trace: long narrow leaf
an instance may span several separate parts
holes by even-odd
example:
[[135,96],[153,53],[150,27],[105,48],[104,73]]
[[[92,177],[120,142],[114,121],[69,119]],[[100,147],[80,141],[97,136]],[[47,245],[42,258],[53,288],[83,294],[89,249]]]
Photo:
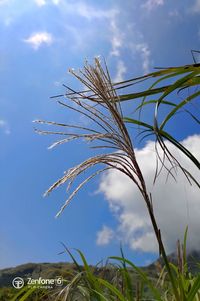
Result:
[[98,281],[99,283],[104,285],[106,287],[121,301],[127,301],[127,300],[122,294],[115,286],[111,284],[107,281],[103,279],[99,278]]
[[173,117],[178,110],[180,110],[183,106],[187,104],[193,99],[200,95],[200,91],[196,91],[198,92],[194,93],[186,98],[177,105],[176,106],[166,117],[159,128],[161,131],[172,116]]
[[124,262],[125,262],[131,266],[140,276],[145,283],[149,288],[156,299],[158,301],[163,301],[160,293],[158,289],[155,288],[155,286],[150,280],[147,276],[141,269],[136,266],[130,261],[124,258],[119,257],[115,256],[113,258],[113,256],[109,258],[114,259],[119,261]]
[[195,296],[200,289],[200,276],[199,274],[195,280],[194,284],[193,284],[189,294],[187,298],[187,301],[193,301],[195,297]]

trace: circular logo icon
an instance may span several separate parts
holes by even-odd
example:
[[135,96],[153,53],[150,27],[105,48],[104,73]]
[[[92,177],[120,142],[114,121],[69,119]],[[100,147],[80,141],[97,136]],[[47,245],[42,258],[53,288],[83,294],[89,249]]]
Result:
[[17,277],[13,279],[12,284],[14,288],[19,289],[23,287],[24,285],[24,281],[21,277]]

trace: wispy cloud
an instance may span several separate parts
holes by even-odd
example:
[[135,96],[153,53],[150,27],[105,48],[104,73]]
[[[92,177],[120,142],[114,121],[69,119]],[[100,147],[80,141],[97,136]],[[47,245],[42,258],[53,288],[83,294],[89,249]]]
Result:
[[3,5],[7,4],[11,1],[9,0],[0,0],[0,6]]
[[[102,9],[96,6],[94,6],[90,5],[83,1],[78,1],[73,3],[62,1],[60,7],[65,13],[70,13],[76,15],[78,15],[89,20],[96,19],[101,19],[108,18],[106,19],[112,18],[113,14],[115,14],[115,9]],[[51,0],[54,2],[58,2],[58,0]]]
[[117,72],[116,76],[119,80],[123,80],[123,76],[127,70],[122,57],[125,49],[130,54],[134,56],[137,55],[141,59],[143,71],[147,74],[149,72],[151,63],[151,54],[150,49],[148,45],[144,40],[143,34],[138,30],[134,23],[128,22],[124,23],[119,21],[119,11],[115,9],[115,13],[110,20],[110,35],[111,49],[109,55],[118,59],[117,66]]
[[115,82],[119,82],[124,80],[124,76],[127,70],[127,69],[123,60],[118,60],[117,65],[117,70],[116,75],[113,81]]
[[106,226],[103,226],[102,230],[100,230],[97,234],[97,239],[96,241],[97,245],[101,245],[100,246],[109,244],[112,239],[114,235],[114,233],[112,229]]
[[80,14],[79,15],[88,19],[97,19],[108,18],[112,16],[113,12],[112,10],[106,10],[98,9],[94,7],[90,6],[83,2],[78,2],[76,6],[76,13]]
[[148,10],[149,11],[150,11],[156,8],[156,7],[164,5],[164,0],[147,0],[143,5],[142,3],[141,7]]
[[112,19],[111,17],[110,22],[111,40],[111,44],[112,48],[110,52],[110,55],[113,56],[120,56],[120,49],[122,48],[123,44],[124,35],[122,31],[121,31],[117,25],[117,19],[116,17],[118,13],[117,14],[117,10],[116,13],[112,15]]
[[179,13],[178,9],[174,9],[170,11],[169,12],[169,16],[172,17],[176,18],[181,16],[180,11]]
[[7,121],[2,119],[0,119],[0,128],[3,133],[7,135],[9,135],[11,133],[9,125]]
[[142,61],[142,65],[144,73],[148,73],[150,70],[150,57],[151,53],[149,48],[147,44],[145,43],[140,43],[135,46],[136,49],[139,53],[141,57]]
[[24,39],[24,42],[28,43],[33,49],[38,50],[41,46],[46,44],[47,45],[49,46],[50,45],[53,43],[53,38],[51,34],[47,32],[36,32],[31,35],[26,39]]
[[46,5],[46,1],[44,0],[34,0],[37,6],[38,5],[40,7]]
[[191,8],[191,12],[196,13],[200,13],[200,0],[195,0],[195,1]]
[[[76,48],[76,46],[80,47],[86,45],[88,46],[93,39],[97,40],[99,33],[102,38],[104,35],[104,40],[106,43],[106,37],[111,45],[111,49],[109,54],[112,56],[120,56],[119,50],[122,45],[122,35],[116,23],[117,17],[119,13],[118,7],[114,6],[104,9],[103,9],[98,5],[93,5],[86,3],[88,2],[80,1],[74,2],[74,3],[66,1],[61,1],[59,7],[62,14],[67,15],[75,18],[81,22],[82,22],[81,18],[85,19],[84,20],[83,26],[78,27],[70,23],[66,23],[65,28],[71,33],[74,40],[73,47]],[[99,25],[101,28],[101,34],[99,31]]]
[[60,4],[60,0],[52,0],[52,3],[55,5],[59,5]]
[[51,3],[55,5],[58,5],[60,2],[60,0],[48,0],[50,1],[44,0],[34,0],[34,2],[35,2],[37,6],[41,7],[46,5],[50,3],[51,5]]
[[[154,142],[148,142],[145,147],[140,150],[136,150],[136,155],[141,167],[149,189],[152,192],[153,198],[154,211],[157,217],[159,226],[166,246],[169,252],[174,251],[177,239],[182,239],[186,226],[189,225],[188,248],[200,250],[199,223],[200,210],[199,201],[199,189],[194,185],[189,185],[185,177],[182,172],[177,172],[177,183],[170,176],[166,182],[167,176],[167,172],[163,171],[154,187],[152,183],[154,177],[156,161],[155,156]],[[130,246],[134,250],[140,250],[146,252],[154,252],[158,250],[151,224],[145,206],[135,185],[126,177],[117,171],[111,170],[101,178],[100,190],[108,201],[112,213],[117,217],[119,225],[115,232],[120,240],[122,240]],[[182,141],[183,145],[187,147],[200,160],[200,152],[199,148],[200,140],[200,135],[194,135]],[[185,167],[189,169],[197,180],[199,180],[199,171],[182,155],[172,146],[169,143],[168,145],[175,156],[178,156]]]

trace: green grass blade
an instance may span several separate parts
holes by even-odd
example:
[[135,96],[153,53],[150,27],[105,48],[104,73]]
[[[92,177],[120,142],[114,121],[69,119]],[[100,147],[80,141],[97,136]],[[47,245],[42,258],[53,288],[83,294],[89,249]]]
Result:
[[[126,288],[125,292],[129,300],[131,300],[132,296],[133,288],[132,282],[129,272],[127,268],[125,260],[124,262],[123,260],[122,265],[121,273],[122,275],[124,280],[125,288]],[[124,253],[122,247],[123,246],[120,246],[120,250],[122,258],[125,259]]]
[[174,83],[168,87],[166,91],[163,94],[158,100],[158,103],[156,107],[155,116],[158,114],[156,114],[159,106],[163,99],[168,95],[173,92],[177,89],[179,88],[189,80],[199,74],[199,71],[194,71],[185,76],[179,79]]
[[154,127],[149,124],[146,123],[139,120],[133,119],[128,117],[124,117],[126,118],[123,118],[124,122],[135,124],[149,129],[153,131],[154,131]]
[[22,295],[22,294],[28,290],[28,287],[24,286],[26,287],[23,287],[23,289],[20,289],[16,294],[11,300],[11,301],[15,301],[19,299],[17,298]]
[[[101,287],[99,285],[97,279],[98,279],[97,277],[93,275],[84,255],[83,254],[80,250],[76,249],[76,250],[79,254],[83,263],[86,274],[86,281],[88,281],[90,286],[90,288],[94,290],[102,293]],[[102,299],[100,295],[98,296],[96,297],[101,301]]]
[[193,284],[191,289],[187,297],[187,301],[194,301],[195,296],[200,289],[200,275],[198,275],[194,282],[194,284]]
[[103,279],[100,278],[99,280],[98,278],[98,282],[103,285],[107,288],[121,301],[127,301],[127,300],[122,294],[115,286],[111,284],[107,281]]
[[198,92],[194,93],[186,98],[177,105],[176,106],[166,117],[164,121],[162,123],[160,127],[161,131],[163,129],[166,124],[170,119],[171,118],[175,115],[175,113],[179,110],[185,105],[187,104],[193,99],[200,95],[200,91],[196,91]]
[[184,234],[183,249],[183,260],[184,268],[187,274],[188,269],[187,266],[187,240],[188,230],[188,226],[187,226]]
[[145,283],[149,288],[156,299],[158,301],[163,301],[160,293],[158,289],[156,289],[154,284],[150,281],[148,277],[141,269],[136,266],[130,261],[124,258],[119,257],[115,256],[109,258],[114,259],[122,262],[124,261],[134,269],[140,276]]
[[140,92],[127,94],[119,95],[116,99],[116,101],[122,101],[120,102],[124,101],[136,99],[146,97],[152,95],[153,95],[164,92],[164,91],[168,91],[166,90],[171,86],[162,86],[164,87],[154,88],[156,89],[147,90]]
[[[149,88],[147,91],[154,91],[155,89],[154,87],[160,83],[161,82],[167,79],[171,79],[172,77],[176,77],[182,74],[182,72],[180,71],[176,72],[173,72],[160,78],[153,83]],[[169,89],[171,85],[166,86],[164,88],[166,89],[163,89],[163,92],[167,91],[167,89]],[[143,101],[142,99],[142,103],[146,101],[145,100],[147,96],[148,95],[144,96]]]
[[19,300],[19,301],[23,301],[28,300],[28,297],[38,288],[30,288]]
[[192,120],[193,118],[199,125],[200,123],[200,119],[199,119],[190,112],[187,110],[184,111],[187,113],[191,116]]
[[[99,295],[102,299],[102,301],[111,301],[111,295],[110,297],[109,295],[109,299],[103,295],[103,294],[98,291],[93,290],[95,294]],[[112,297],[112,300],[116,300],[117,299],[113,299]]]
[[73,255],[67,247],[62,243],[63,246],[65,250],[69,255],[77,268],[80,273],[82,270],[81,266],[80,266]]
[[[200,163],[194,155],[186,148],[179,142],[167,132],[159,129],[155,129],[154,127],[149,124],[142,122],[142,121],[126,117],[123,120],[128,123],[132,123],[146,128],[151,130],[151,131],[157,135],[166,139],[170,142],[176,147],[183,153],[195,164],[198,169],[200,169]],[[199,186],[200,184],[191,176],[192,180]],[[190,175],[192,175],[188,172],[186,172]]]
[[[148,100],[150,101],[145,101],[140,104],[135,110],[135,111],[139,110],[145,106],[151,104],[155,104],[159,101],[157,100]],[[175,107],[176,105],[175,103],[168,101],[163,100],[162,103],[163,104]]]

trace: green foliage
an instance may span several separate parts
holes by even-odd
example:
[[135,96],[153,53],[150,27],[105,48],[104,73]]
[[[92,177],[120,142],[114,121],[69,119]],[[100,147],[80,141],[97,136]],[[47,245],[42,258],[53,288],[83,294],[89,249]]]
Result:
[[[176,139],[174,133],[170,134],[166,129],[169,123],[177,121],[176,117],[178,113],[184,113],[195,122],[198,127],[200,121],[198,116],[199,110],[199,100],[200,92],[198,89],[200,82],[200,67],[198,63],[193,65],[189,65],[178,67],[165,68],[159,71],[151,73],[139,78],[146,81],[156,79],[151,86],[147,89],[138,93],[131,93],[125,97],[124,94],[118,96],[120,100],[139,100],[140,102],[136,109],[141,117],[141,111],[147,108],[149,110],[154,104],[152,123],[146,122],[140,118],[138,119],[128,117],[124,118],[125,122],[137,125],[139,126],[142,133],[146,135],[154,135],[156,139],[156,144],[159,144],[164,153],[165,157],[170,161],[172,168],[179,166],[188,179],[192,180],[200,188],[199,183],[191,174],[174,156],[167,147],[166,142],[167,140],[171,143],[185,155],[200,170],[200,163],[198,159]],[[173,83],[156,88],[154,87],[166,81],[171,81]],[[134,85],[138,83],[138,77],[130,81],[129,85]],[[121,89],[126,87],[126,82],[121,82],[117,89]],[[196,101],[195,106],[195,112],[194,114],[191,105],[194,100]],[[161,157],[159,154],[158,156],[159,160]],[[180,98],[181,91],[183,93]],[[156,100],[157,93],[159,95]],[[172,103],[171,99],[175,99]]]
[[[49,290],[45,289],[23,288],[13,298],[7,300],[18,301],[31,300],[42,301],[44,300],[67,301],[134,301],[147,300],[172,301],[176,300],[170,280],[167,274],[165,265],[161,268],[158,274],[155,268],[153,273],[150,277],[149,271],[138,267],[124,256],[121,248],[121,257],[110,257],[110,263],[106,266],[101,268],[89,266],[84,255],[80,250],[76,250],[81,260],[81,265],[76,261],[74,256],[70,250],[65,248],[66,253],[70,256],[77,268],[71,274],[70,278],[66,279],[62,288]],[[175,276],[177,288],[181,301],[200,301],[200,275],[189,272],[185,255],[186,245],[186,239],[182,249],[178,251],[178,256],[176,264],[170,262],[170,266]]]

